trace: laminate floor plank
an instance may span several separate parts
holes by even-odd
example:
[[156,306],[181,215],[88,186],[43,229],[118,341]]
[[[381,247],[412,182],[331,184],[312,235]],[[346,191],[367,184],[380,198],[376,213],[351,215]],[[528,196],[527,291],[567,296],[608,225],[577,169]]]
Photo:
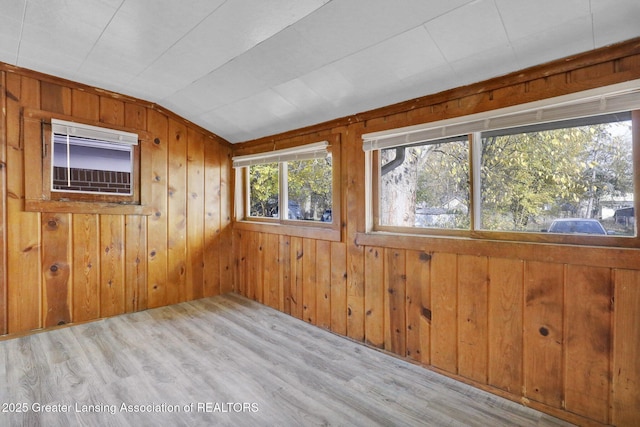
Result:
[[[246,317],[229,309],[226,313],[231,321],[242,326],[247,333],[242,336],[234,336],[235,340],[242,339],[242,348],[252,348],[262,363],[270,367],[270,378],[283,380],[289,388],[297,389],[300,396],[307,395],[313,399],[310,408],[317,413],[325,413],[325,416],[331,415],[334,419],[326,419],[324,424],[333,425],[340,421],[347,421],[349,425],[411,425],[415,420],[407,424],[407,413],[394,410],[384,413],[375,410],[382,402],[372,399],[372,395],[363,396],[349,392],[347,384],[353,377],[349,370],[354,368],[356,364],[329,363],[318,355],[311,349],[295,345],[284,347],[272,328],[259,329],[245,328]],[[258,340],[264,341],[265,346],[253,348],[250,344]],[[395,404],[388,400],[383,403],[389,406]]]
[[[221,350],[227,353],[226,357],[233,357],[237,362],[237,366],[264,366],[268,375],[257,375],[253,372],[244,370],[232,372],[233,377],[226,384],[237,384],[245,388],[250,384],[250,389],[242,391],[241,395],[258,391],[258,394],[254,394],[253,401],[260,402],[264,400],[279,403],[282,399],[274,401],[270,396],[277,389],[281,395],[287,391],[293,390],[286,399],[286,405],[278,413],[287,414],[287,418],[280,421],[287,423],[281,425],[299,425],[306,422],[307,414],[298,417],[296,412],[291,411],[291,407],[306,407],[322,405],[328,409],[320,425],[335,424],[335,420],[358,422],[349,407],[342,402],[331,399],[326,399],[323,395],[314,396],[314,387],[305,387],[301,382],[299,370],[288,368],[288,360],[282,357],[282,345],[253,346],[252,343],[260,339],[244,329],[238,329],[236,323],[233,332],[234,322],[229,322],[223,335],[227,337]],[[180,336],[190,337],[190,340],[195,339],[194,335],[201,333],[208,337],[210,326],[210,322],[199,322],[200,319],[190,318],[189,325],[184,325],[180,322],[171,322],[168,328],[180,330]],[[213,371],[227,372],[229,366],[225,367],[214,367]],[[220,321],[217,325],[217,331],[223,330],[223,318],[219,317]],[[332,416],[334,423],[327,419],[327,414]],[[184,309],[188,306],[183,305],[175,309]],[[318,383],[314,386],[322,387],[323,383]]]
[[570,424],[369,348],[237,295],[227,294],[0,341],[0,404],[15,404],[0,414],[0,426],[243,426],[533,426],[558,427]]

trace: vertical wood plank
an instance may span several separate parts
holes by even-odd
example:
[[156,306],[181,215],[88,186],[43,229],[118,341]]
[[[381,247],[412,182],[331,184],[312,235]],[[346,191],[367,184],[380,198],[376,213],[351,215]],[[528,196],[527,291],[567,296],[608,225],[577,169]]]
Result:
[[168,158],[168,250],[167,273],[167,303],[171,304],[186,300],[187,240],[187,193],[187,131],[184,125],[170,118],[169,123]]
[[243,242],[245,271],[244,290],[244,295],[248,298],[255,299],[255,285],[251,282],[255,282],[255,276],[254,271],[255,267],[252,261],[253,257],[253,253],[255,246],[255,233],[246,231],[242,232]]
[[315,325],[317,323],[316,310],[317,306],[316,299],[317,273],[316,272],[316,243],[315,239],[305,238],[303,240],[303,250],[304,256],[302,260],[303,262],[302,300],[303,310],[303,320],[304,320]]
[[125,265],[124,261],[125,257],[124,236],[124,217],[120,215],[100,215],[100,238],[101,250],[100,263],[101,267],[100,272],[101,279],[100,294],[100,317],[108,317],[124,313],[125,311]]
[[98,215],[88,214],[75,214],[73,220],[73,322],[81,322],[100,318],[100,246],[99,219]]
[[251,260],[254,241],[253,239],[254,233],[249,232],[241,232],[242,238],[242,260],[244,264],[244,295],[248,298],[255,299],[255,294],[253,293],[255,288],[250,283],[252,280],[252,268]]
[[431,318],[430,285],[430,255],[421,251],[407,251],[406,258],[406,356],[427,366],[430,362],[430,336]]
[[44,327],[48,327],[65,324],[71,322],[71,301],[72,295],[71,252],[71,214],[43,214],[42,219],[42,243],[43,247],[42,266],[44,286],[43,291],[43,309]]
[[7,109],[6,96],[7,92],[6,79],[6,73],[0,70],[0,172],[0,335],[8,334],[8,306],[7,297],[8,293],[7,286],[8,279],[7,274],[7,173],[7,114]]
[[128,215],[125,218],[125,243],[126,247],[125,258],[125,275],[126,279],[125,286],[125,312],[135,312],[147,309],[147,273],[146,240],[146,216]]
[[331,242],[327,241],[319,240],[316,243],[316,305],[316,310],[317,326],[327,329],[331,329],[331,267]]
[[460,255],[458,259],[458,374],[484,384],[487,382],[488,342],[487,322],[488,316],[488,272],[487,257]]
[[289,291],[291,310],[290,314],[299,319],[303,319],[303,297],[302,293],[303,283],[303,259],[305,256],[302,238],[298,237],[291,237],[291,242],[290,246],[291,252],[291,285]]
[[168,304],[167,291],[167,221],[168,137],[168,122],[165,116],[154,110],[149,110],[147,119],[149,131],[153,139],[149,152],[151,177],[141,176],[142,180],[151,180],[151,198],[150,207],[153,212],[147,222],[148,248],[148,274],[149,278],[148,303],[149,308],[159,307]]
[[563,391],[563,334],[563,294],[564,272],[563,265],[559,264],[528,261],[525,265],[525,286],[524,323],[523,327],[524,363],[523,369],[525,397],[557,408],[561,408],[564,400]]
[[405,310],[406,290],[406,255],[404,250],[392,249],[385,249],[384,298],[385,313],[384,334],[385,349],[399,355],[404,357],[406,354],[406,314]]
[[[158,155],[156,152],[161,148],[156,146],[156,140],[160,142],[160,138],[154,138],[150,133],[146,133],[143,138],[139,138],[139,172],[133,176],[138,182],[135,189],[139,191],[138,195],[141,203],[149,207],[152,212],[152,216],[155,216],[159,211],[156,210],[154,196],[153,192],[158,190],[157,186],[161,185],[161,182],[155,180],[161,177],[154,170],[154,157],[156,162]],[[145,229],[143,231],[145,234],[149,231]]]
[[258,233],[254,232],[245,232],[247,240],[247,253],[246,257],[247,269],[246,292],[247,299],[257,300],[256,285],[260,260],[258,256],[258,243],[259,245]]
[[489,351],[488,380],[489,384],[512,393],[521,393],[523,382],[522,364],[523,356],[522,339],[523,319],[523,261],[514,259],[490,258],[489,263],[489,290],[488,335]]
[[265,237],[264,233],[258,232],[254,232],[254,243],[251,249],[251,254],[249,259],[249,263],[253,263],[252,268],[252,275],[253,279],[250,285],[253,290],[253,298],[260,303],[264,303],[264,257],[265,251],[264,249]]
[[347,245],[347,336],[357,341],[365,341],[365,289],[364,266],[365,248],[356,243],[357,232],[365,232],[365,220],[363,206],[365,206],[365,184],[364,180],[365,172],[365,157],[362,149],[360,136],[364,131],[362,124],[358,124],[349,128],[349,132],[344,132],[345,139],[342,143],[343,155],[341,155],[341,165],[343,188],[343,212],[346,224],[345,233],[345,239]]
[[233,248],[236,259],[235,266],[236,272],[235,272],[237,284],[237,292],[243,296],[248,297],[247,290],[247,250],[248,244],[246,241],[246,233],[238,230],[234,232],[233,244]]
[[51,82],[42,81],[40,84],[41,96],[41,110],[48,111],[55,113],[67,115],[71,115],[71,89]]
[[204,198],[205,219],[204,230],[204,260],[205,264],[204,269],[204,296],[212,296],[220,294],[221,290],[221,285],[220,270],[221,264],[220,255],[223,251],[220,247],[220,237],[221,233],[220,224],[221,217],[220,202],[220,159],[218,142],[211,140],[205,140],[205,146],[204,173],[205,177]]
[[[231,200],[232,196],[231,187],[231,148],[225,144],[221,144],[219,160],[220,168],[220,201],[219,205],[220,213],[220,237],[219,248],[227,248],[231,247],[232,232],[231,213]],[[220,273],[220,289],[221,293],[231,292],[233,288],[232,264],[233,254],[229,251],[221,250],[219,259],[220,265],[219,269]]]
[[205,197],[204,184],[204,139],[202,134],[189,128],[187,135],[188,144],[187,149],[187,264],[186,284],[187,288],[186,299],[191,300],[204,297],[204,254],[205,248],[204,244],[205,232],[204,226],[205,208],[204,201]]
[[279,242],[278,235],[274,234],[265,234],[264,267],[264,298],[265,304],[273,308],[278,309],[279,305],[279,296],[280,292],[279,288],[280,282],[279,275],[280,271],[279,264]]
[[255,242],[253,254],[249,261],[250,262],[254,261],[256,263],[252,267],[252,273],[254,282],[250,285],[254,288],[254,296],[255,300],[264,303],[264,254],[265,252],[264,247],[266,239],[264,233],[254,233],[255,237]]
[[384,348],[384,324],[385,320],[384,305],[384,249],[380,247],[366,247],[364,254],[364,282],[365,318],[365,342],[370,345],[379,348]]
[[[42,153],[43,131],[45,131],[42,122],[39,118],[31,117],[26,114],[22,122],[24,138],[22,155],[24,160],[24,169],[25,173],[24,180],[24,199],[29,200],[42,200],[48,191],[43,188],[45,184],[43,178],[45,176],[42,158]],[[24,142],[29,140],[29,144]],[[28,169],[29,173],[26,173]]]
[[640,426],[640,366],[638,362],[640,358],[640,312],[640,271],[626,270],[614,270],[615,296],[613,358],[612,366],[613,376],[612,405],[612,424],[619,426]]
[[291,257],[290,236],[280,235],[279,240],[279,294],[278,296],[279,310],[291,314],[291,300],[290,296],[291,278]]
[[[41,246],[40,213],[24,212],[25,179],[23,157],[23,147],[21,139],[21,107],[38,108],[40,103],[39,96],[39,81],[14,74],[6,74],[7,92],[7,163],[7,277],[8,333],[16,333],[36,329],[42,327],[42,302],[41,285],[42,281],[40,251]],[[32,133],[29,128],[25,128],[24,138],[34,138],[41,139],[39,128]]]
[[147,115],[146,108],[143,106],[131,103],[125,103],[124,108],[124,122],[126,127],[133,129],[147,130]]
[[95,121],[99,121],[100,115],[100,110],[99,106],[100,102],[99,96],[77,89],[72,89],[71,95],[72,105],[71,115],[75,117]]
[[565,374],[565,403],[566,409],[603,423],[609,423],[609,402],[611,387],[610,359],[612,347],[612,306],[613,292],[610,269],[569,265],[567,269],[567,280],[565,288]]
[[420,321],[420,343],[422,358],[421,356],[422,363],[431,364],[431,356],[432,352],[431,348],[432,322],[432,310],[433,304],[432,299],[431,278],[432,254],[421,253],[420,257],[422,262],[428,262],[428,266],[422,268],[422,274],[426,276],[424,284],[421,285],[422,307]]
[[331,242],[331,330],[336,333],[343,335],[347,335],[347,307],[346,290],[347,282],[346,259],[346,245],[341,242]]
[[434,253],[432,257],[431,274],[432,325],[431,330],[431,361],[432,365],[451,373],[457,374],[458,355],[457,350],[458,335],[457,324],[457,271],[457,255],[448,253]]
[[365,314],[364,305],[365,301],[364,278],[364,247],[350,243],[347,247],[347,336],[357,341],[364,341],[365,337]]
[[102,123],[120,126],[125,126],[125,109],[123,101],[106,96],[101,96],[99,100],[99,119]]

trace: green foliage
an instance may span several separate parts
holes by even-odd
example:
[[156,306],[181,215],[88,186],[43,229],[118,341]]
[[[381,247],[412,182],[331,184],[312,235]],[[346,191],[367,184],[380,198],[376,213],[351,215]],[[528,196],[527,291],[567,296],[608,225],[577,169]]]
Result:
[[592,217],[598,215],[601,197],[623,194],[632,190],[631,151],[631,147],[622,136],[614,136],[611,132],[612,124],[595,125],[485,138],[482,144],[481,174],[483,229],[526,231],[542,224],[545,217],[572,216]]
[[288,175],[289,199],[296,199],[304,198],[311,194],[329,198],[327,202],[330,203],[331,199],[332,183],[332,174],[331,157],[326,158],[302,161],[296,161],[288,162]]
[[292,161],[287,163],[288,175],[288,194],[289,200],[296,201],[303,211],[303,217],[306,219],[319,219],[325,209],[330,209],[332,205],[332,157],[329,156],[325,158],[299,161]]
[[[289,201],[297,203],[304,210],[303,217],[312,219],[321,216],[325,209],[331,208],[332,200],[332,161],[330,156],[322,159],[294,161],[287,162],[287,180]],[[279,209],[279,166],[277,162],[250,166],[249,170],[250,204],[251,216],[264,217],[270,217],[277,216]]]
[[266,164],[253,165],[249,167],[250,207],[250,215],[260,217],[271,217],[278,213],[278,175],[278,163],[268,163]]
[[418,168],[418,181],[416,201],[418,206],[445,210],[447,215],[445,221],[438,225],[443,228],[468,228],[470,224],[469,214],[470,200],[469,175],[469,148],[468,139],[437,144],[415,147],[419,157]]

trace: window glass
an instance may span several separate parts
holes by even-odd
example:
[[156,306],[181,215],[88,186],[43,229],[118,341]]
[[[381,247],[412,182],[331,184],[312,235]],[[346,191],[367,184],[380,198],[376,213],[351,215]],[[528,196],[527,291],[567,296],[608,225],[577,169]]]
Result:
[[286,162],[287,178],[287,190],[288,200],[287,219],[332,222],[332,159],[330,155],[324,158]]
[[57,191],[83,193],[95,193],[121,195],[131,195],[133,191],[133,145],[118,144],[74,136],[70,136],[54,133],[53,137],[52,182],[51,191]]
[[487,132],[482,135],[480,167],[481,183],[481,223],[484,230],[630,236],[635,235],[632,139],[630,113],[538,125],[504,131]]
[[468,229],[470,225],[469,156],[469,138],[464,136],[394,148],[380,150],[379,226],[388,226],[452,229]]
[[276,162],[272,163],[267,163],[249,166],[249,216],[260,218],[277,218],[279,213],[279,164]]

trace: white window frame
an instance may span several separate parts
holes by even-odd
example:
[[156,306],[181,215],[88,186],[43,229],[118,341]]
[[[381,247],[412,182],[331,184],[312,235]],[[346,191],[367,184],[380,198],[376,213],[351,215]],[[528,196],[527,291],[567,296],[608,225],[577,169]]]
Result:
[[[363,134],[362,138],[366,161],[365,176],[368,184],[365,195],[366,210],[365,233],[374,233],[385,229],[374,222],[374,203],[380,202],[373,197],[380,197],[374,191],[375,168],[379,167],[373,154],[383,149],[399,147],[451,137],[469,134],[471,142],[470,149],[471,166],[470,170],[471,188],[471,231],[462,234],[458,230],[440,229],[421,229],[410,227],[402,227],[404,232],[419,234],[458,235],[466,235],[470,237],[524,240],[537,240],[535,236],[546,233],[524,232],[491,231],[480,229],[481,210],[480,201],[480,152],[481,148],[480,139],[483,132],[512,128],[540,123],[556,122],[578,118],[640,110],[640,79],[618,84],[525,104],[434,122],[388,130]],[[599,245],[640,246],[640,235],[638,228],[640,221],[636,220],[636,237],[549,236],[551,240],[563,243],[582,243],[586,241]],[[637,168],[639,153],[635,151],[634,156],[634,179],[637,183],[640,172]],[[637,212],[640,204],[638,197],[640,190],[637,184],[634,191],[634,201]],[[635,140],[634,148],[638,147]]]
[[[236,156],[232,157],[232,165],[236,170],[236,182],[241,186],[236,188],[236,194],[243,195],[236,199],[235,206],[241,209],[236,209],[236,219],[261,222],[274,222],[287,223],[306,226],[331,226],[333,222],[303,221],[288,218],[288,181],[287,162],[294,161],[319,159],[333,156],[328,140],[289,148],[254,154]],[[249,166],[270,163],[278,163],[278,218],[260,217],[253,217],[249,216],[250,207]],[[333,169],[335,165],[332,165],[332,205],[335,205],[336,184]]]
[[[49,191],[57,193],[72,193],[94,195],[105,195],[116,198],[121,197],[130,197],[134,194],[135,158],[134,147],[138,145],[138,135],[134,133],[105,128],[79,123],[51,118],[51,148],[50,187]],[[94,191],[87,191],[67,189],[60,189],[54,188],[55,139],[55,135],[59,135],[66,139],[67,150],[66,151],[67,176],[70,184],[70,172],[71,168],[70,155],[70,149],[71,145],[81,145],[99,148],[126,151],[129,153],[129,171],[130,177],[129,192],[125,193],[121,193]],[[72,137],[80,139],[79,141],[71,142]]]

